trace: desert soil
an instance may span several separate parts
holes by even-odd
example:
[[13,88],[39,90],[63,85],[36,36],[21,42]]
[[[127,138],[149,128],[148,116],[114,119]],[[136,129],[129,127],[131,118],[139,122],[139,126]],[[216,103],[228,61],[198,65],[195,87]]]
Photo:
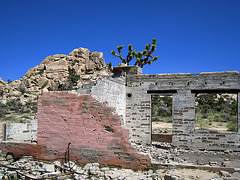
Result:
[[[206,129],[212,130],[216,130],[220,131],[224,133],[231,133],[233,132],[229,132],[226,126],[227,123],[223,123],[219,124],[218,122],[213,122],[211,123],[213,124]],[[171,131],[172,127],[172,123],[160,122],[152,122],[152,129],[154,133],[157,130],[155,129],[160,129],[164,130],[165,129],[170,129]],[[196,127],[196,129],[200,129],[200,127]]]

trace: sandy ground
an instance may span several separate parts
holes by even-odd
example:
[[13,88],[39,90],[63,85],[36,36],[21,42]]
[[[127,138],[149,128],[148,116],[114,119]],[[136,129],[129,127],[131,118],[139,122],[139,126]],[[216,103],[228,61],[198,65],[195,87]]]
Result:
[[191,180],[206,180],[215,178],[219,177],[219,174],[214,172],[204,170],[196,169],[172,169],[170,170],[158,170],[157,172],[159,175],[159,177],[164,177],[166,174],[170,174],[175,175],[179,177],[178,179]]
[[[224,133],[235,133],[233,132],[228,131],[228,130],[226,126],[227,123],[223,123],[219,124],[218,122],[212,122],[212,125],[207,128],[210,130],[215,130],[222,131]],[[152,122],[152,130],[157,129],[172,129],[172,123],[158,122]],[[196,127],[196,129],[200,129],[200,127]]]
[[152,128],[172,128],[172,123],[156,122],[152,122]]

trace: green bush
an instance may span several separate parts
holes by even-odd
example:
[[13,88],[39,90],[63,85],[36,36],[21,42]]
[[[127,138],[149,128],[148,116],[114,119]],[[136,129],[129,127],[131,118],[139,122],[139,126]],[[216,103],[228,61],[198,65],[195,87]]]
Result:
[[26,88],[24,86],[20,85],[18,89],[22,94],[26,93]]
[[[232,98],[224,99],[222,95],[218,94],[202,93],[203,94],[198,94],[196,97],[196,125],[200,126],[203,128],[207,128],[207,127],[212,124],[209,122],[227,122],[228,124],[227,128],[231,131],[237,131],[237,122],[238,118],[237,117],[238,107],[237,100]],[[201,119],[198,118],[203,118]]]
[[166,122],[171,122],[172,120],[172,98],[171,96],[167,96],[153,95],[152,98],[152,120],[153,118],[156,122],[157,119]]
[[230,123],[227,125],[228,131],[237,132],[238,130],[238,124],[236,123]]
[[69,83],[65,83],[64,90],[66,89],[67,90],[72,90],[73,86],[77,84],[78,80],[80,80],[80,75],[77,75],[77,74],[74,68],[68,67],[69,77],[68,75],[68,80],[70,81]]
[[196,118],[196,127],[199,127],[201,129],[208,129],[211,124],[212,123],[208,123],[210,122],[206,119],[202,118],[198,118],[197,120]]

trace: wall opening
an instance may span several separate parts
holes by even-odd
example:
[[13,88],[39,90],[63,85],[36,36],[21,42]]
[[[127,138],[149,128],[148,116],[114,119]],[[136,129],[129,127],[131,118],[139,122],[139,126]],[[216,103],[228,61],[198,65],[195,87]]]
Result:
[[172,138],[172,94],[166,93],[167,94],[162,94],[152,95],[151,98],[151,111],[152,129],[152,141],[158,141],[167,142],[171,142]]
[[238,132],[238,97],[237,93],[228,93],[212,92],[206,93],[208,92],[205,92],[201,93],[196,93],[195,100],[195,129],[199,129],[218,130],[219,132],[226,133],[234,133]]

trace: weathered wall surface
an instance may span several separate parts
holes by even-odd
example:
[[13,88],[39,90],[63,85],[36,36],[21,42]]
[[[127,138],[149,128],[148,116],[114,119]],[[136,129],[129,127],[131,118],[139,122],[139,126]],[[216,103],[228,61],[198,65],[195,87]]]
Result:
[[[185,148],[193,148],[213,150],[221,150],[230,149],[235,151],[239,151],[240,145],[240,76],[238,72],[205,73],[195,74],[174,74],[152,75],[142,75],[135,69],[137,74],[129,74],[118,72],[119,77],[106,77],[84,86],[78,90],[78,94],[72,94],[69,92],[53,92],[45,93],[38,99],[38,144],[36,152],[37,156],[45,158],[63,158],[69,143],[71,143],[70,148],[70,159],[74,161],[78,159],[79,163],[98,162],[102,164],[109,164],[120,165],[126,167],[145,167],[150,165],[150,161],[149,157],[137,153],[137,152],[130,144],[151,145],[151,94],[173,94],[173,130],[172,143],[177,146]],[[217,131],[209,130],[195,130],[195,99],[196,93],[202,92],[231,92],[238,93],[238,126],[239,128],[237,133],[221,133]],[[6,144],[0,144],[3,148],[7,148]],[[12,146],[17,148],[19,145],[13,144]]]
[[79,163],[98,162],[101,164],[109,164],[120,165],[126,167],[145,167],[150,165],[150,161],[149,157],[137,153],[137,151],[129,144],[129,131],[121,126],[121,118],[113,112],[113,109],[105,104],[99,102],[90,95],[84,95],[70,94],[66,92],[53,92],[49,93],[45,93],[38,99],[38,145],[45,145],[48,152],[53,152],[59,155],[59,154],[63,156],[70,142],[71,142],[70,149],[70,160],[76,160],[77,158]]
[[33,120],[25,123],[14,123],[6,124],[4,130],[5,137],[4,137],[3,141],[14,142],[22,142],[29,143],[36,142],[37,138],[37,124],[38,126],[37,120]]
[[126,103],[127,103],[125,120],[126,118],[126,126],[130,133],[130,142],[135,144],[150,145],[151,143],[151,95],[146,93],[148,92],[144,89],[145,84],[141,82],[135,81],[137,82],[128,82],[127,90],[126,91],[127,95]]
[[126,124],[125,123],[126,100],[126,95],[125,78],[121,78],[103,77],[105,78],[101,78],[96,82],[89,85],[85,85],[78,89],[78,93],[81,94],[90,94],[100,102],[102,103],[107,102],[109,106],[115,108],[117,114],[121,116],[122,118],[122,125]]
[[[195,93],[190,93],[192,92],[186,90],[185,93],[177,93],[173,95],[173,141],[172,139],[173,144],[179,147],[188,148],[194,148],[212,150],[223,150],[230,149],[235,151],[239,151],[240,145],[240,139],[239,128],[237,133],[222,133],[216,130],[199,130],[195,129]],[[240,122],[238,118],[238,126]],[[239,92],[238,95],[239,98]],[[239,103],[238,106],[239,108]]]
[[[83,87],[77,91],[81,94],[91,94],[102,102],[106,101],[112,107],[116,107],[118,114],[123,116],[124,120],[122,124],[129,130],[129,140],[131,143],[138,144],[147,145],[151,144],[151,94],[168,93],[173,94],[173,144],[183,147],[196,147],[210,149],[225,149],[228,147],[233,147],[237,148],[239,143],[239,138],[237,134],[223,134],[211,131],[209,135],[210,139],[206,141],[204,135],[207,131],[201,132],[195,131],[195,98],[196,92],[203,91],[203,92],[208,91],[228,92],[232,91],[237,92],[240,90],[239,77],[239,72],[233,72],[206,73],[194,74],[170,74],[148,75],[140,75],[140,71],[133,67],[134,71],[129,70],[129,67],[125,72],[123,67],[119,67],[116,74],[120,76],[124,79],[126,78],[125,87],[123,82],[118,78],[103,78],[94,84]],[[234,144],[226,139],[234,139]],[[111,79],[115,79],[114,84]],[[215,144],[221,144],[220,146]]]
[[[218,73],[183,74],[138,75],[130,75],[126,76],[127,87],[126,90],[127,100],[126,117],[126,126],[129,130],[130,134],[130,140],[132,143],[147,144],[151,144],[151,94],[172,93],[173,97],[173,144],[183,147],[192,147],[216,150],[230,148],[234,150],[239,150],[240,140],[240,130],[234,134],[223,134],[218,132],[208,131],[199,131],[195,130],[195,93],[199,92],[216,91],[221,92],[240,92],[240,77],[238,72],[220,72]],[[238,109],[240,105],[239,93],[238,94]],[[240,123],[240,116],[238,116],[238,127]]]

